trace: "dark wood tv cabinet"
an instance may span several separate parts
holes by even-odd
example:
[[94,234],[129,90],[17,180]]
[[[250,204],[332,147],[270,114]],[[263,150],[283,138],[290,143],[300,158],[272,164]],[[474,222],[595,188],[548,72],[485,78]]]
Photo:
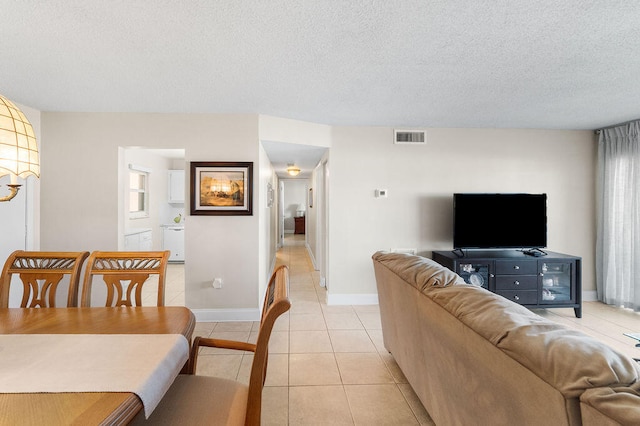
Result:
[[433,251],[432,256],[433,260],[459,274],[467,283],[483,287],[490,291],[505,297],[528,308],[542,308],[567,307],[574,308],[575,317],[582,318],[581,257],[546,251],[546,255],[538,257],[528,255],[519,250],[456,250],[454,251]]

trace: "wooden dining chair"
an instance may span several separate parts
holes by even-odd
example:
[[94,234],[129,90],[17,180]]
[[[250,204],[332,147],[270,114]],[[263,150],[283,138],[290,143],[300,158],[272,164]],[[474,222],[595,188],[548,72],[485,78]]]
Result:
[[[172,425],[234,425],[259,426],[261,417],[262,395],[267,370],[269,341],[276,318],[290,309],[288,267],[280,266],[272,275],[266,291],[258,336],[255,344],[244,342],[198,337],[193,342],[188,368],[188,374],[181,374],[176,379],[148,420],[144,419],[144,413],[139,413],[132,424]],[[232,380],[212,376],[196,375],[199,348],[204,346],[254,352],[248,385]]]
[[53,252],[16,250],[7,258],[0,276],[0,309],[9,307],[10,288],[13,277],[17,275],[22,283],[23,291],[20,307],[24,308],[51,307],[56,307],[56,296],[64,278],[68,279],[68,287],[66,307],[78,307],[78,291],[81,269],[85,259],[89,256],[89,252]]
[[109,252],[95,251],[89,256],[85,270],[82,289],[81,306],[88,307],[92,305],[92,288],[101,281],[106,287],[107,294],[104,306],[108,307],[127,306],[142,306],[143,291],[143,285],[153,276],[157,277],[157,306],[164,306],[166,268],[170,253],[167,249],[167,251],[155,251]]

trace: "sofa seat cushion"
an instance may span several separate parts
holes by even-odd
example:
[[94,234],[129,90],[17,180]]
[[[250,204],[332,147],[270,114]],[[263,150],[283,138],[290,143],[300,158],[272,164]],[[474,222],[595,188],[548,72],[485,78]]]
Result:
[[414,287],[422,291],[427,288],[434,287],[442,287],[461,284],[467,285],[459,275],[430,259],[418,256],[410,255],[403,253],[395,253],[379,251],[372,256],[373,260],[379,262],[399,276],[403,280]]

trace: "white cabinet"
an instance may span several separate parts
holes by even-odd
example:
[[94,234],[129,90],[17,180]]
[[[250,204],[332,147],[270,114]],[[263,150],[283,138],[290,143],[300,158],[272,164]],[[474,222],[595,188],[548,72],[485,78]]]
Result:
[[152,234],[151,230],[142,229],[140,230],[133,230],[129,231],[125,234],[124,243],[124,251],[151,251],[153,247]]
[[163,231],[163,250],[170,250],[169,262],[184,262],[184,227],[175,226],[166,226]]
[[184,203],[185,199],[185,170],[168,170],[168,203]]

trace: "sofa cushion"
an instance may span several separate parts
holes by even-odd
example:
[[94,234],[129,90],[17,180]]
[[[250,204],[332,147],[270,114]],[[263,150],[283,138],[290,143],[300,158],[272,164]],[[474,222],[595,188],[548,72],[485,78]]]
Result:
[[444,267],[430,259],[418,256],[401,253],[395,253],[382,251],[378,251],[372,256],[373,260],[379,262],[395,273],[404,281],[422,291],[426,288],[433,287],[442,287],[461,284],[467,285],[459,275]]

